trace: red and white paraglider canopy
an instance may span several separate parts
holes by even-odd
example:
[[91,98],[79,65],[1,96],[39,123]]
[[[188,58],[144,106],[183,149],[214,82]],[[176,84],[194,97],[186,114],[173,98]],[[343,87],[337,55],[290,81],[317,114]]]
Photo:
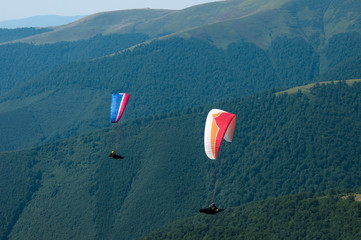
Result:
[[220,147],[223,140],[224,139],[229,142],[232,142],[233,137],[235,128],[236,120],[236,115],[222,110],[216,109],[212,109],[208,114],[206,121],[204,136],[204,144],[206,155],[211,159],[216,159]]

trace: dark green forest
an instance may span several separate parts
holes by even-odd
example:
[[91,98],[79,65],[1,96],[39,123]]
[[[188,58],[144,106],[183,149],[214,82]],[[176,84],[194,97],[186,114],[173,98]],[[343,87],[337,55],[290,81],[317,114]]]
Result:
[[[267,97],[263,96],[253,96],[251,101],[232,106],[232,110],[237,113],[238,136],[240,140],[231,159],[223,162],[222,169],[229,169],[229,173],[225,170],[220,174],[224,175],[223,185],[235,184],[234,178],[243,179],[238,185],[243,187],[221,192],[220,195],[226,195],[230,194],[232,199],[239,199],[235,202],[226,201],[227,205],[234,205],[267,197],[307,191],[313,192],[343,186],[349,188],[357,186],[361,183],[357,176],[360,167],[357,155],[361,152],[360,137],[355,133],[359,131],[361,126],[356,119],[360,117],[360,106],[359,83],[351,87],[342,82],[328,86],[317,86],[308,94],[298,93],[290,95],[286,94],[278,97],[271,95]],[[262,182],[262,186],[256,186],[252,183],[256,178],[258,182]],[[347,167],[348,163],[356,165],[352,168]],[[230,143],[230,153],[234,145]],[[331,175],[330,169],[335,169]],[[342,174],[336,171],[346,171]],[[260,116],[258,112],[264,112]],[[350,184],[352,182],[357,185]]]
[[[223,224],[227,225],[226,216],[238,216],[237,211],[242,211],[241,216],[248,216],[247,211],[252,215],[256,205],[243,205],[257,200],[257,204],[265,204],[265,210],[277,206],[286,212],[293,198],[304,200],[304,211],[313,209],[309,202],[319,202],[320,209],[325,209],[330,215],[319,214],[331,224],[323,227],[333,234],[330,228],[335,220],[333,211],[354,211],[359,205],[332,197],[330,208],[334,205],[336,210],[328,209],[318,194],[332,189],[336,192],[346,192],[361,185],[359,176],[361,149],[360,145],[361,127],[361,83],[355,83],[351,86],[344,82],[317,85],[308,92],[277,95],[271,91],[216,104],[125,121],[116,126],[70,139],[29,150],[0,153],[2,188],[1,202],[8,203],[1,205],[2,221],[1,235],[3,239],[20,238],[45,238],[138,239],[167,224],[183,218],[198,215],[198,208],[207,206],[210,202],[216,177],[218,179],[215,198],[216,206],[228,209],[214,219],[225,217]],[[217,161],[208,160],[203,151],[203,139],[204,121],[209,110],[215,107],[237,114],[235,137],[232,143],[223,143]],[[316,236],[312,229],[303,228],[293,232],[291,236]],[[114,149],[126,157],[123,161],[115,161],[106,156]],[[247,229],[241,228],[234,234],[239,235],[259,236],[253,228]],[[295,197],[281,198],[263,203],[258,201],[295,193]],[[254,224],[255,228],[273,216],[273,212],[261,217],[261,222]],[[243,226],[253,219],[245,218],[236,226]],[[284,218],[274,219],[276,226],[283,225]],[[289,233],[295,225],[291,224],[281,237]],[[342,230],[336,230],[335,236],[341,236]],[[194,234],[203,234],[206,230],[202,229]],[[358,231],[352,229],[353,236],[357,236]],[[14,199],[9,206],[8,197]],[[357,219],[357,215],[352,215],[349,219]],[[296,216],[294,222],[302,221]],[[229,234],[225,229],[219,233]],[[319,225],[324,221],[317,220]]]
[[[0,92],[0,96],[4,96],[4,94],[15,86],[18,86],[22,83],[26,82],[39,75],[59,66],[73,62],[79,62],[100,57],[117,52],[144,41],[149,38],[143,34],[114,34],[105,36],[98,35],[90,39],[73,42],[60,42],[53,44],[36,45],[21,43],[16,43],[0,45],[0,62],[1,60],[0,71],[1,77],[0,81],[1,87]],[[26,91],[28,95],[32,91]],[[49,83],[46,80],[45,84]]]

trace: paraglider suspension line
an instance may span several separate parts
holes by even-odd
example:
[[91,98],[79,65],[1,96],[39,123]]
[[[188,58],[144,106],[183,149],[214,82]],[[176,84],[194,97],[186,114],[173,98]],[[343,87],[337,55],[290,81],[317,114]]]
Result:
[[213,193],[212,194],[211,203],[215,202],[214,201],[214,199],[216,191],[218,180],[217,178],[214,185]]
[[116,136],[115,149],[116,153],[118,150],[118,146],[121,133],[121,127],[119,126],[118,134]]
[[215,196],[217,188],[218,181],[220,173],[220,167],[221,167],[219,163],[218,162],[217,160],[215,164],[216,165],[215,168],[215,175],[214,188],[212,194],[211,203],[215,202],[214,201]]

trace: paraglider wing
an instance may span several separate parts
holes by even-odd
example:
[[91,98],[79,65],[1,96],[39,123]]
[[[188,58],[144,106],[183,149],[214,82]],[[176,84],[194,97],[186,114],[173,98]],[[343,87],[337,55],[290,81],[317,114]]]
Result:
[[112,93],[111,106],[111,112],[110,119],[111,117],[111,122],[114,123],[118,122],[122,116],[123,113],[127,104],[129,98],[129,94],[125,93],[114,93],[113,95]]
[[236,119],[236,115],[222,110],[216,109],[212,109],[208,114],[205,127],[204,140],[204,144],[206,155],[211,159],[216,159],[220,147],[223,140],[224,139],[229,142],[232,142],[233,137],[235,128]]

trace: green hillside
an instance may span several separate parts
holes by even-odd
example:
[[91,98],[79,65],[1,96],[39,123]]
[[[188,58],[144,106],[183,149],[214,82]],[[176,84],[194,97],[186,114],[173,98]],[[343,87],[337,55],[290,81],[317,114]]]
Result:
[[[361,83],[355,83],[351,86],[341,82],[336,84],[317,85],[306,93],[275,95],[272,91],[250,97],[229,101],[202,108],[197,108],[134,120],[122,121],[110,128],[28,150],[0,153],[0,189],[3,193],[0,197],[1,228],[0,235],[3,239],[138,239],[165,225],[180,219],[197,215],[198,208],[208,205],[212,194],[216,173],[218,177],[215,201],[219,207],[226,207],[225,217],[234,207],[241,206],[245,203],[283,195],[331,190],[341,191],[361,186],[359,175],[361,150],[359,142],[361,131]],[[234,142],[224,143],[219,154],[219,162],[211,161],[204,155],[203,144],[204,121],[209,110],[215,106],[238,115]],[[106,157],[114,149],[126,158],[120,161]],[[268,210],[267,204],[280,204],[280,209],[284,205],[279,201],[263,202]],[[275,220],[281,224],[284,218]],[[324,227],[330,231],[331,224]]]
[[[229,4],[240,4],[231,7],[234,12],[242,13],[244,3],[250,4],[252,10],[245,14],[231,17],[222,21],[211,23],[179,33],[179,35],[186,37],[191,36],[208,40],[220,47],[227,47],[230,43],[245,39],[265,49],[269,48],[273,40],[286,36],[299,37],[304,39],[315,49],[321,50],[334,36],[345,33],[360,33],[361,29],[359,11],[361,7],[359,1],[355,0],[339,1],[323,0],[315,2],[304,0],[278,1],[236,1],[228,1]],[[326,58],[321,60],[327,61]]]
[[194,239],[357,239],[361,234],[360,225],[361,227],[361,202],[355,201],[354,194],[350,193],[346,194],[343,200],[342,194],[328,193],[316,194],[304,193],[297,195],[277,198],[246,204],[240,207],[228,209],[218,216],[200,216],[189,218],[182,220],[144,238],[146,240],[158,240],[185,239],[189,240]]
[[[262,13],[274,10],[279,8],[291,0],[274,0],[270,1],[254,0],[253,1],[247,0],[233,0],[231,1],[221,1],[199,5],[188,8],[166,15],[159,19],[154,19],[136,26],[135,30],[138,32],[145,33],[151,36],[156,36],[187,31],[191,29],[198,28],[202,29],[210,24],[228,21],[233,19],[246,18],[258,13]],[[228,25],[227,29],[231,29]]]

